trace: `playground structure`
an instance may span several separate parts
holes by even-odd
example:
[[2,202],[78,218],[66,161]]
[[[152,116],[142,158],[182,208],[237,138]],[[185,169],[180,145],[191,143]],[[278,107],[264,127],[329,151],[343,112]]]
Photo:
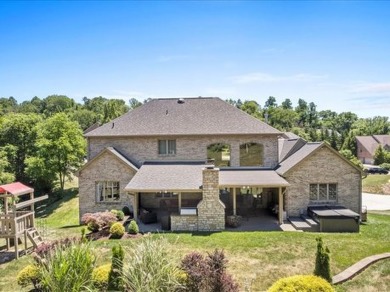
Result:
[[34,189],[24,185],[20,182],[10,183],[11,184],[0,185],[0,203],[3,207],[0,211],[0,238],[5,238],[8,251],[13,243],[15,250],[15,259],[19,258],[19,242],[23,236],[24,238],[25,250],[27,250],[27,239],[29,239],[35,247],[43,242],[41,237],[35,227],[35,217],[34,204],[40,201],[47,199],[47,195],[36,198],[34,198]]

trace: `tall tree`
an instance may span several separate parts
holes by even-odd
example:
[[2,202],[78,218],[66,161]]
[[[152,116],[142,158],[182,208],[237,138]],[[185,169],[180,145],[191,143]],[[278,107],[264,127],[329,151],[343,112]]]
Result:
[[142,103],[135,98],[131,98],[129,101],[130,107],[130,109],[133,109],[138,107],[142,105]]
[[74,100],[64,95],[50,95],[43,100],[44,107],[44,111],[43,111],[46,116],[51,116],[57,113],[63,112],[69,109],[75,108],[76,104]]
[[77,122],[71,121],[65,113],[58,113],[41,123],[37,127],[38,131],[37,144],[38,149],[37,156],[27,159],[28,171],[30,175],[38,179],[45,175],[51,179],[57,178],[59,180],[60,188],[63,191],[66,178],[71,178],[71,174],[82,165],[86,150],[86,145],[85,140],[82,135],[82,131]]
[[7,168],[9,172],[13,173],[17,181],[27,182],[29,180],[25,172],[26,164],[26,158],[30,156],[35,156],[37,150],[36,143],[37,134],[35,126],[43,120],[38,114],[18,114],[10,113],[3,117],[0,127],[0,144],[7,153],[9,164]]
[[298,105],[295,109],[295,110],[299,116],[298,124],[303,127],[307,125],[306,124],[308,117],[308,106],[306,101],[302,99],[299,99],[298,101]]
[[285,101],[283,101],[281,105],[283,109],[293,109],[292,103],[290,99],[286,98],[288,99],[285,99]]

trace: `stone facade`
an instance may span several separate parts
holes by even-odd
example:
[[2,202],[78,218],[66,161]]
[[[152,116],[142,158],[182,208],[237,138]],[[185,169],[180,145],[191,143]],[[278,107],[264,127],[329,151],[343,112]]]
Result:
[[[141,164],[146,160],[207,160],[207,146],[216,143],[222,143],[230,145],[231,156],[230,161],[231,166],[240,166],[240,145],[244,143],[248,143],[252,142],[262,144],[264,148],[263,161],[265,167],[275,167],[278,162],[278,140],[277,135],[225,135],[218,136],[215,135],[211,136],[200,136],[158,137],[93,137],[88,138],[88,159],[92,159],[107,147],[113,147],[131,159]],[[176,155],[158,155],[158,139],[176,139]]]
[[203,169],[203,197],[202,201],[198,205],[198,231],[219,231],[225,229],[225,208],[224,204],[220,201],[219,196],[219,169],[215,168],[211,169],[205,168],[207,169]]
[[197,207],[198,216],[190,215],[171,215],[171,231],[220,231],[225,229],[225,207],[219,198],[219,168],[207,168],[203,170],[203,196]]
[[175,214],[177,215],[171,215],[171,230],[174,231],[198,231],[198,216],[194,215],[182,215],[182,216]]
[[288,216],[299,216],[301,212],[306,213],[308,205],[317,203],[309,200],[309,184],[330,183],[337,184],[337,204],[342,205],[350,209],[359,214],[361,213],[361,172],[357,169],[353,167],[345,160],[326,147],[322,147],[312,155],[308,157],[285,174],[285,178],[291,184],[287,189],[285,210],[287,211]]
[[[133,206],[133,196],[131,196],[124,191],[124,188],[136,173],[136,171],[121,161],[114,155],[107,151],[105,151],[88,165],[86,168],[82,169],[79,173],[79,214],[81,219],[83,214],[91,212],[97,212],[114,209],[121,209],[125,206]],[[97,202],[96,195],[96,181],[119,181],[120,199],[118,202]]]

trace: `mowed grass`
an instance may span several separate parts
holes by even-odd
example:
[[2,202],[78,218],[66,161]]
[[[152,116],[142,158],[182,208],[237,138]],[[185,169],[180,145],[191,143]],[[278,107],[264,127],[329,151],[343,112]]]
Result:
[[[198,251],[203,253],[210,252],[217,248],[224,250],[228,260],[228,270],[239,283],[241,291],[266,291],[278,278],[299,274],[311,274],[314,269],[316,246],[316,237],[322,236],[324,242],[331,252],[331,269],[333,276],[363,258],[378,253],[390,252],[390,212],[383,211],[379,213],[369,213],[368,222],[361,226],[361,233],[309,233],[287,232],[226,232],[204,233],[168,233],[151,235],[157,239],[161,236],[166,237],[172,245],[172,250],[170,256],[176,260],[178,264],[183,256],[193,251]],[[45,220],[52,239],[67,236],[80,236],[80,226],[78,226],[78,201],[77,192],[69,192],[62,199],[47,207],[45,213],[48,217],[36,220]],[[390,291],[389,270],[389,260],[385,260],[368,269],[352,280],[337,286],[338,291]],[[16,284],[16,273],[32,260],[30,256],[25,256],[18,260],[0,265],[0,291],[23,291]],[[118,240],[93,241],[93,246],[98,258],[98,264],[110,262],[111,248]],[[125,248],[129,248],[142,238],[119,241]]]
[[373,175],[369,175],[365,178],[362,181],[362,186],[363,192],[371,193],[375,193],[379,194],[384,193],[384,185],[389,184],[390,184],[390,175],[383,175],[375,174]]

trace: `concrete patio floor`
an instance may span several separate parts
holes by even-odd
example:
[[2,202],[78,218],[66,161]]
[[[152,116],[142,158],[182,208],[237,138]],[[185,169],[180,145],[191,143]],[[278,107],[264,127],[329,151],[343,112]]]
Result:
[[[226,227],[225,230],[228,231],[297,231],[290,223],[286,221],[281,226],[278,222],[278,218],[274,215],[269,214],[268,210],[258,210],[256,213],[250,216],[246,216],[242,218],[242,224],[238,227],[235,228],[231,227]],[[145,224],[138,220],[139,230],[144,233],[151,232],[164,232],[161,227],[161,223],[160,222],[149,224]]]

